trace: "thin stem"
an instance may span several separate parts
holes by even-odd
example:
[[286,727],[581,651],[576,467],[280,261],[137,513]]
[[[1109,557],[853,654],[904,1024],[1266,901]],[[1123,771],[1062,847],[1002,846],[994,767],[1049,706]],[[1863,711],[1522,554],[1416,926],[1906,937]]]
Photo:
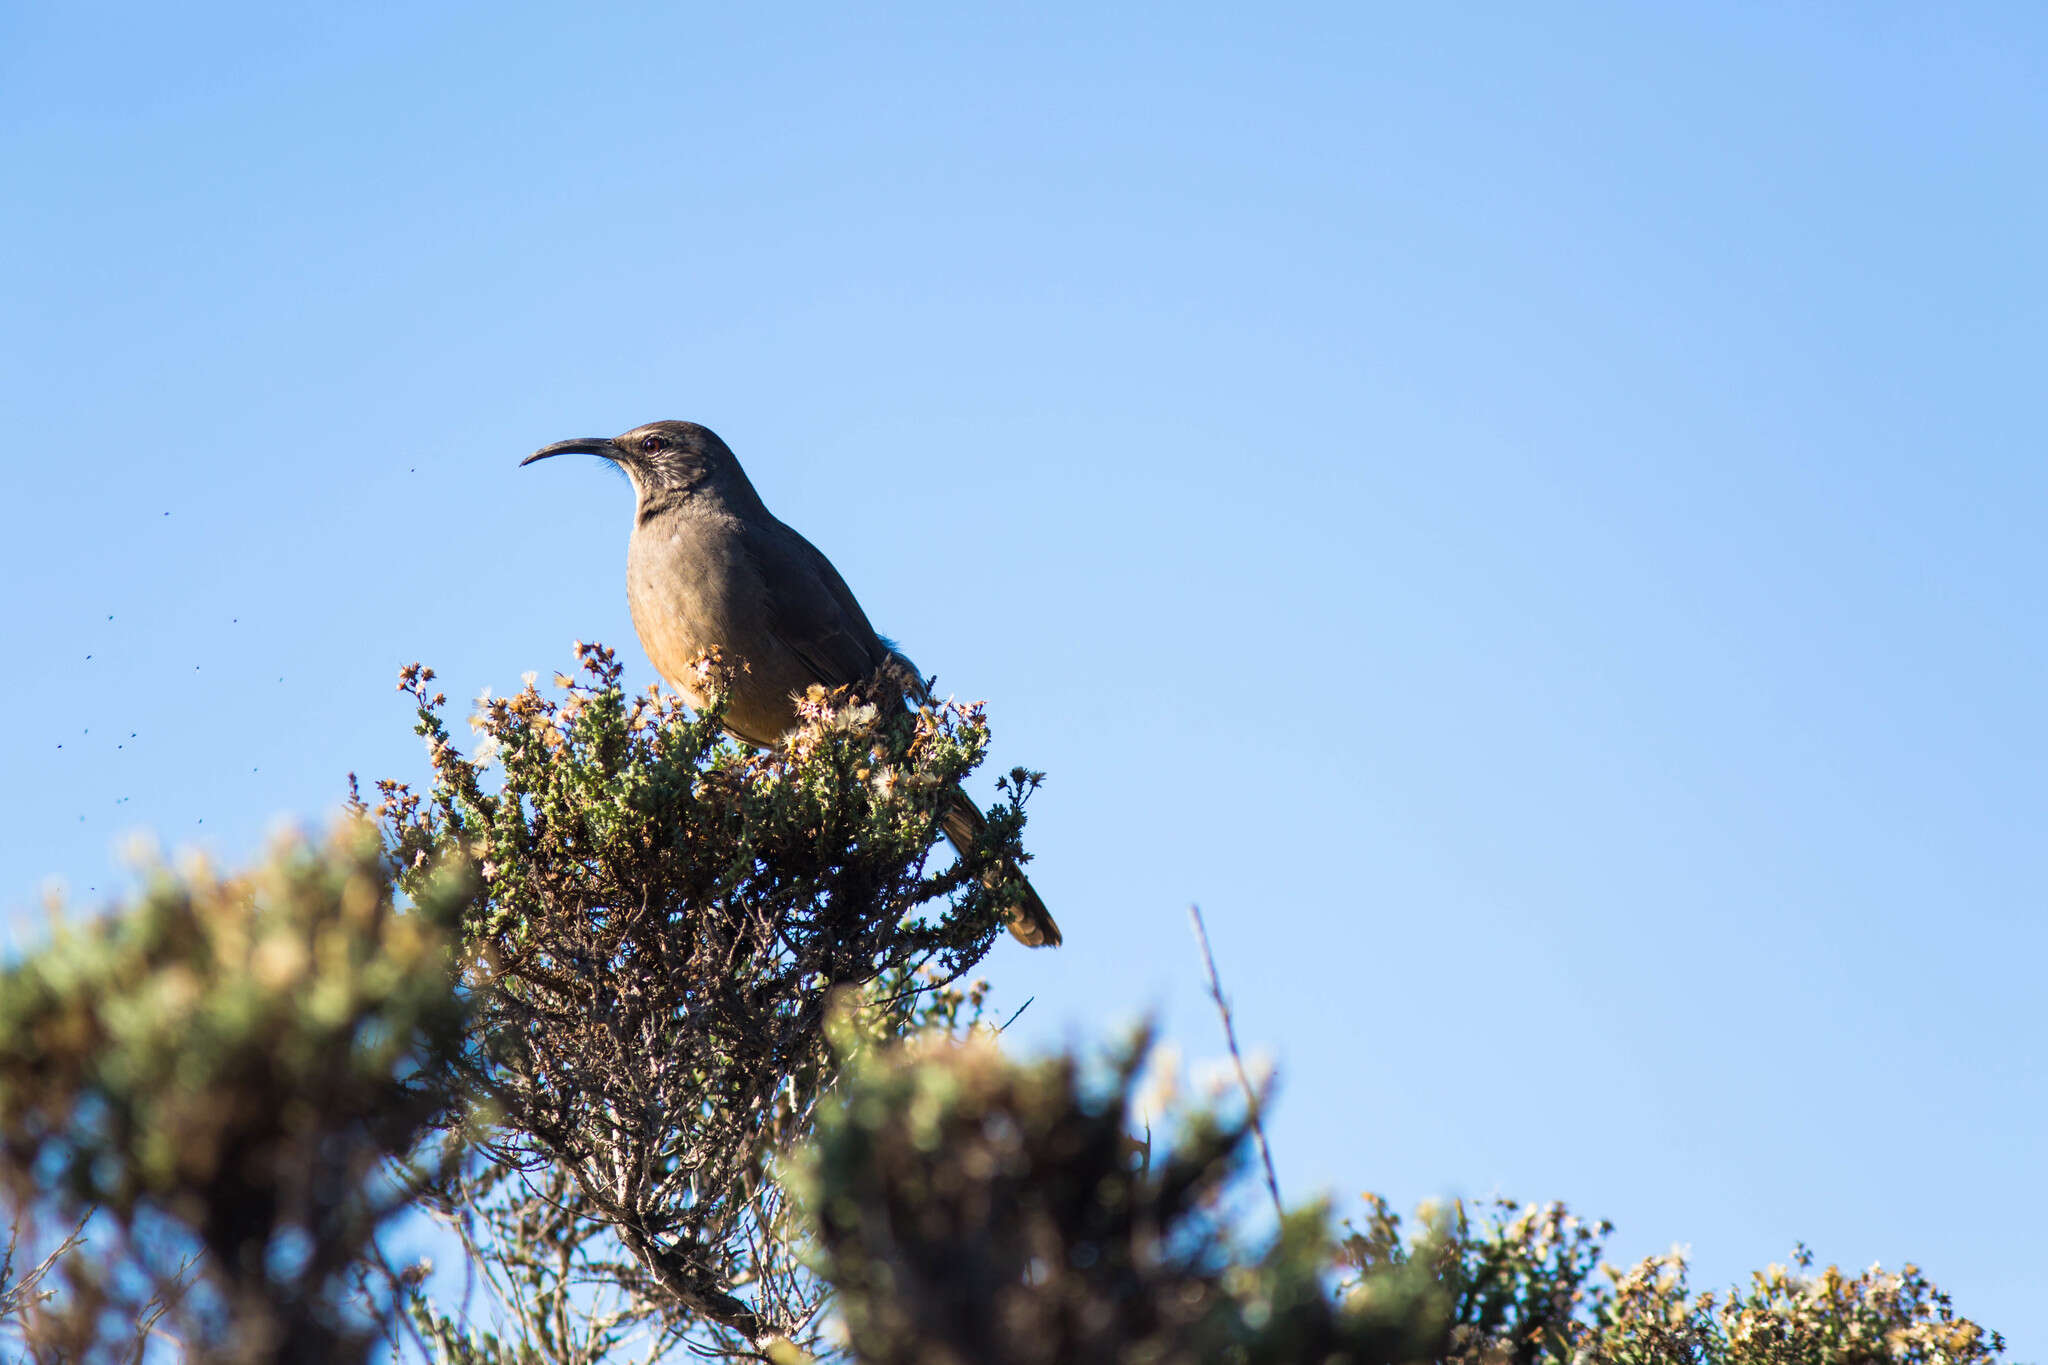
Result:
[[1283,1217],[1285,1213],[1269,1144],[1262,1120],[1260,1099],[1249,1079],[1236,1036],[1231,1010],[1222,989],[1202,915],[1197,905],[1189,906],[1190,919],[1207,974],[1210,996],[1219,1013],[1231,1057],[1247,1103],[1250,1122],[1263,1164],[1266,1183],[1277,1213]]

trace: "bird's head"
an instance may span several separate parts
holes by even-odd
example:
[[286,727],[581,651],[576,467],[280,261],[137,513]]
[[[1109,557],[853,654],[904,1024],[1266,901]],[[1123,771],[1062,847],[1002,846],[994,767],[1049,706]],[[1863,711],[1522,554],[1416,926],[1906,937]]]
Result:
[[759,501],[730,448],[711,430],[694,422],[669,420],[642,425],[613,438],[577,438],[546,445],[521,461],[522,466],[556,455],[568,453],[594,454],[610,461],[630,478],[641,506],[704,493],[734,501]]

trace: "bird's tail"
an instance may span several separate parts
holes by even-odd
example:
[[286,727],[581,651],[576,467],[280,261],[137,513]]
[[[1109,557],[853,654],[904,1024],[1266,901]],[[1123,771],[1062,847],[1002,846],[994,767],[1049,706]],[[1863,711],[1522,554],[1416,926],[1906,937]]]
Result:
[[[1008,908],[1008,930],[1019,942],[1031,947],[1058,946],[1062,943],[1062,932],[1028,879],[1014,863],[1006,863],[1003,870],[1021,890],[1017,900]],[[967,850],[986,830],[986,818],[962,789],[955,788],[953,796],[941,816],[942,829],[956,850]],[[998,874],[990,873],[991,883]]]

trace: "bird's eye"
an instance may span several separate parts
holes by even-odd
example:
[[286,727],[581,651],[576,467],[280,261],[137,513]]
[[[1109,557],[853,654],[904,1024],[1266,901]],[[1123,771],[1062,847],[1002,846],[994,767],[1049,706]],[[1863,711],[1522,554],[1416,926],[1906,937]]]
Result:
[[640,449],[643,454],[652,455],[657,454],[668,448],[668,442],[665,437],[657,434],[651,434],[641,439],[639,443]]

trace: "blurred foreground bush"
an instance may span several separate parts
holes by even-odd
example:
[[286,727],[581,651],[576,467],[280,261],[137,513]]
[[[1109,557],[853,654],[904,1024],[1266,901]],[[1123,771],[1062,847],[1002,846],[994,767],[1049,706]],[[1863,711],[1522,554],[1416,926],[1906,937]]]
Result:
[[362,1360],[377,1328],[375,1309],[354,1301],[377,1229],[416,1193],[390,1160],[410,1154],[457,1098],[446,1083],[465,1035],[466,1001],[453,987],[452,934],[470,900],[471,882],[460,865],[423,869],[409,910],[398,911],[375,831],[352,824],[322,847],[287,842],[248,876],[220,878],[198,865],[179,876],[159,869],[139,903],[111,918],[59,928],[52,944],[0,975],[0,1179],[18,1213],[15,1257],[36,1252],[62,1228],[90,1222],[40,1278],[53,1297],[26,1287],[0,1302],[23,1318],[40,1360],[127,1359],[147,1322],[182,1341],[194,1360]]
[[[1005,777],[983,844],[934,864],[940,814],[989,740],[980,710],[947,705],[892,715],[842,693],[808,698],[802,727],[773,752],[745,751],[662,695],[626,696],[609,653],[580,647],[580,676],[478,702],[471,753],[457,749],[427,669],[405,671],[433,774],[422,791],[388,781],[327,846],[286,845],[248,877],[160,876],[134,907],[56,938],[0,975],[0,1176],[19,1234],[0,1264],[0,1317],[37,1360],[363,1361],[375,1347],[456,1365],[572,1365],[701,1357],[909,1365],[1034,1362],[1547,1365],[1976,1365],[2002,1350],[1918,1274],[1775,1268],[1730,1295],[1691,1294],[1678,1261],[1604,1267],[1605,1231],[1551,1208],[1427,1211],[1412,1232],[1378,1199],[1347,1229],[1311,1205],[1262,1234],[1242,1217],[1247,1117],[1194,1108],[1141,1137],[1133,1113],[1141,1042],[1101,1064],[1006,1059],[982,1015],[982,987],[959,987],[1001,925],[1000,870],[1021,848],[1029,771]],[[461,1302],[433,1298],[449,1281],[385,1261],[392,1218],[410,1208],[443,1220],[461,1251]]]
[[1131,1086],[1145,1048],[1130,1048],[1101,1085],[1086,1087],[1072,1058],[1018,1066],[982,1037],[960,1044],[897,1049],[854,1067],[843,1097],[822,1113],[806,1185],[817,1225],[821,1268],[836,1289],[855,1358],[881,1365],[1040,1365],[1132,1362],[1357,1365],[1428,1358],[1441,1331],[1443,1300],[1425,1276],[1397,1267],[1375,1278],[1376,1295],[1339,1305],[1325,1284],[1333,1250],[1319,1209],[1297,1214],[1263,1247],[1248,1246],[1228,1215],[1227,1197],[1243,1165],[1250,1127],[1197,1112],[1158,1154],[1132,1138]]

